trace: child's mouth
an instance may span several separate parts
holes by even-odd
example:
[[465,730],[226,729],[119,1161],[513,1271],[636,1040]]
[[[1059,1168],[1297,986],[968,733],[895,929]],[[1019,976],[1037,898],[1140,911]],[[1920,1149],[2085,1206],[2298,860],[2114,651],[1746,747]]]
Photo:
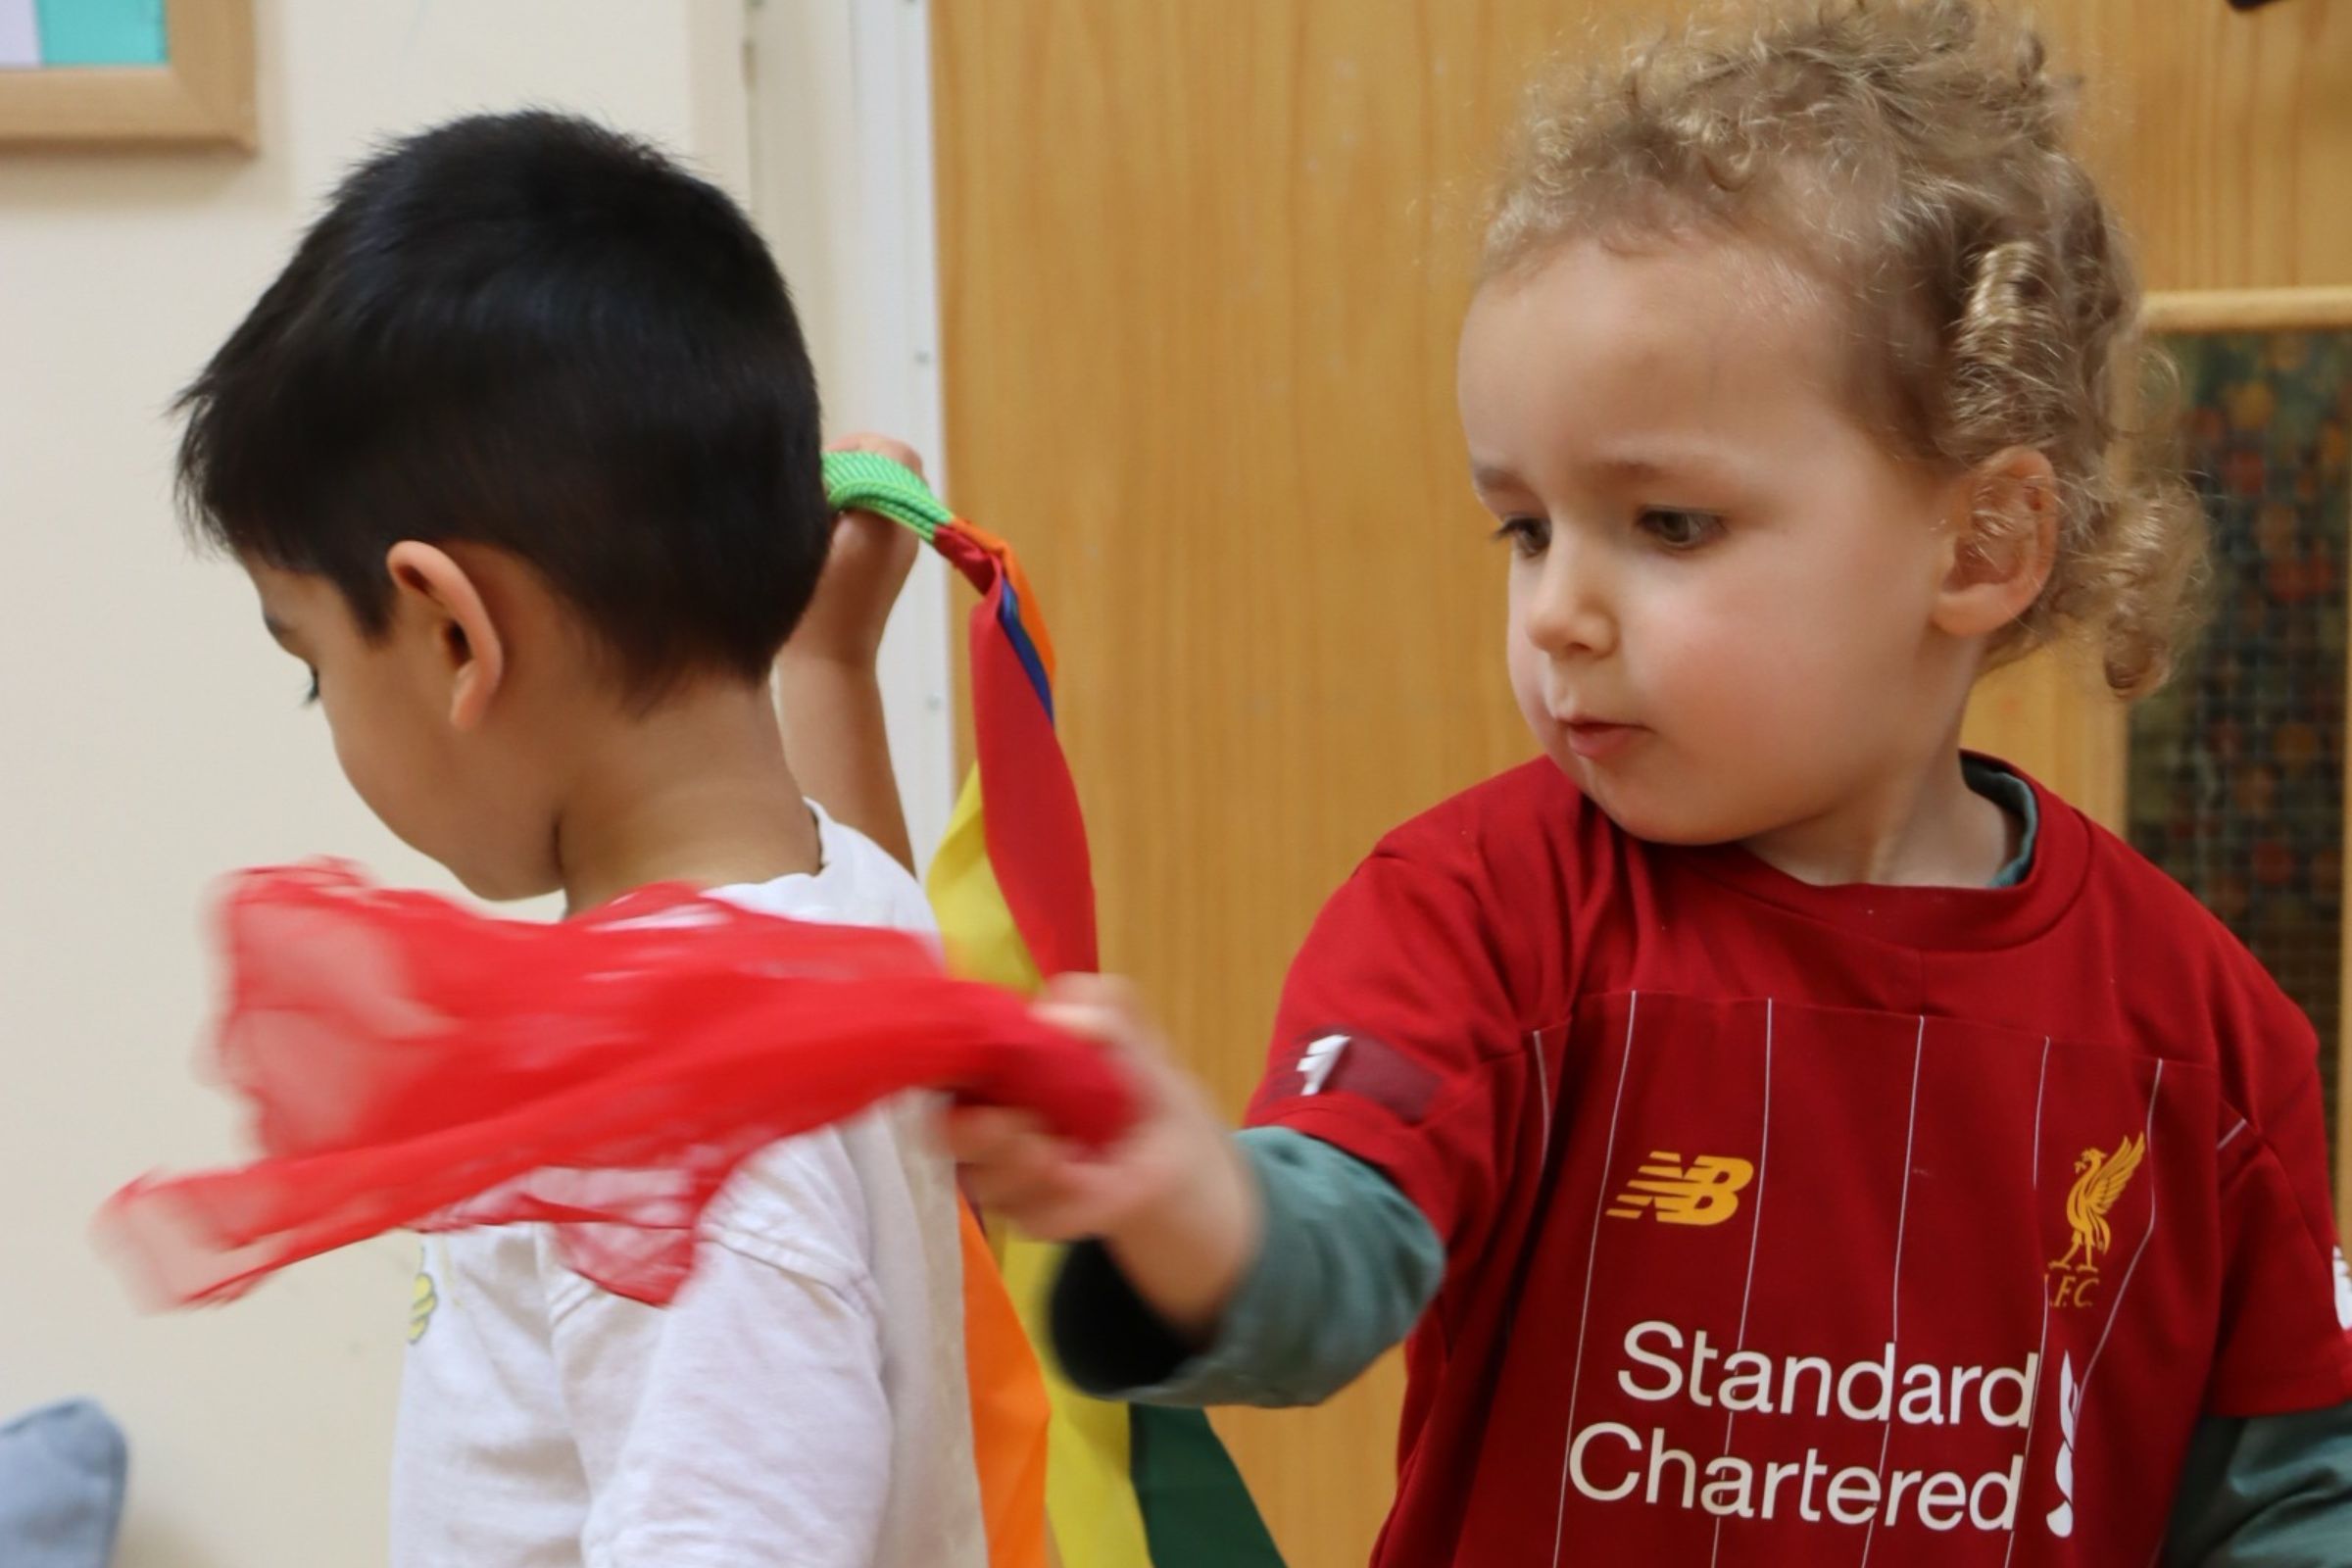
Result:
[[1641,733],[1639,726],[1617,723],[1587,720],[1566,721],[1563,726],[1570,750],[1579,758],[1589,760],[1600,760],[1624,749]]

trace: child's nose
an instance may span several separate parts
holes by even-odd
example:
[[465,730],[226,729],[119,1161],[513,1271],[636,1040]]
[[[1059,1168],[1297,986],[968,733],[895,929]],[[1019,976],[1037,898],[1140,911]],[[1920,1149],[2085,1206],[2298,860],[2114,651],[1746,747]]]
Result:
[[1554,543],[1532,589],[1525,616],[1526,633],[1539,649],[1554,658],[1580,654],[1605,654],[1615,649],[1617,628],[1605,568],[1586,553]]

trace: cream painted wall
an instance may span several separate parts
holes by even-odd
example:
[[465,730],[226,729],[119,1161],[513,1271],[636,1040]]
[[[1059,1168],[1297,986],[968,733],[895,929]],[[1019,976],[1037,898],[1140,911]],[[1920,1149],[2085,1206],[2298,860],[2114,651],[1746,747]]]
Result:
[[[0,154],[0,1415],[68,1393],[98,1395],[128,1430],[133,1473],[124,1568],[338,1568],[382,1562],[390,1409],[405,1328],[412,1246],[390,1241],[302,1266],[228,1309],[166,1318],[135,1316],[86,1241],[86,1217],[109,1190],[141,1168],[215,1160],[234,1148],[230,1110],[187,1071],[213,982],[196,920],[208,881],[225,868],[325,852],[354,856],[388,877],[439,884],[440,874],[395,845],[341,784],[318,717],[298,708],[303,675],[266,641],[241,575],[182,548],[169,508],[167,402],[268,282],[336,174],[373,141],[465,110],[538,104],[585,110],[687,152],[739,193],[752,188],[745,12],[736,0],[258,0],[262,156]],[[917,815],[934,818],[947,790],[934,630],[894,635],[893,716],[918,765]],[[821,211],[768,213],[788,261]],[[857,328],[817,320],[829,360],[858,349]],[[797,49],[792,16],[762,18],[763,50]],[[840,309],[828,288],[801,289],[805,314]],[[784,143],[772,159],[822,151]]]

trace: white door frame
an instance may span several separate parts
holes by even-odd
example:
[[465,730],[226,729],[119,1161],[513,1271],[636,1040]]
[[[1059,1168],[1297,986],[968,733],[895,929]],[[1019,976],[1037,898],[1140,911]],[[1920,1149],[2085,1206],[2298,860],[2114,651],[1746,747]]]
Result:
[[[873,428],[905,439],[924,455],[934,486],[946,492],[929,65],[929,6],[922,0],[748,0],[745,45],[750,152],[747,179],[751,204],[793,288],[824,391],[828,434]],[[915,854],[926,858],[943,833],[956,789],[947,570],[927,555],[889,625],[880,667],[893,753]]]

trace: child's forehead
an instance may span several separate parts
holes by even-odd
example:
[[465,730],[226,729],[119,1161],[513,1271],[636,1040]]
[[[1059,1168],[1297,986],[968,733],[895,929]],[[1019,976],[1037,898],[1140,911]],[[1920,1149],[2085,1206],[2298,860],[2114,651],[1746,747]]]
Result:
[[1787,422],[1798,404],[1839,391],[1845,332],[1837,312],[1810,279],[1760,245],[1663,241],[1632,245],[1581,240],[1565,243],[1536,267],[1497,278],[1482,289],[1465,323],[1460,367],[1462,415],[1471,427],[1605,441],[1613,431],[1658,430],[1660,440],[1693,442],[1693,431],[1717,426],[1767,427]]
[[1842,338],[1840,317],[1826,285],[1778,246],[1742,238],[1670,234],[1624,239],[1580,238],[1564,241],[1532,266],[1496,277],[1480,290],[1470,316],[1474,326],[1483,312],[1511,321],[1502,337],[1531,356],[1544,357],[1555,341],[1660,362],[1694,358],[1707,364],[1758,357],[1788,359]]

